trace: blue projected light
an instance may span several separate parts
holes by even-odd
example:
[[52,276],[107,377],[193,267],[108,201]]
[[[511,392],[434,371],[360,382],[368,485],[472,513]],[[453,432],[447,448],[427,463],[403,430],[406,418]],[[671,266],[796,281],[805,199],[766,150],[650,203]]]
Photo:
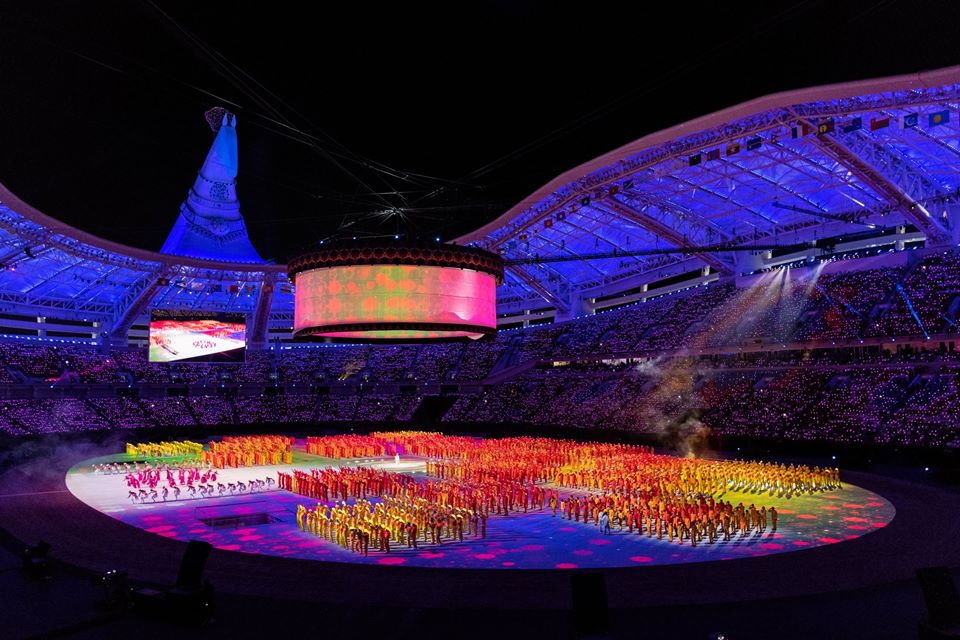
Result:
[[896,289],[904,301],[908,309],[919,327],[926,338],[929,340],[930,336],[915,310],[913,305],[900,283],[895,284]]

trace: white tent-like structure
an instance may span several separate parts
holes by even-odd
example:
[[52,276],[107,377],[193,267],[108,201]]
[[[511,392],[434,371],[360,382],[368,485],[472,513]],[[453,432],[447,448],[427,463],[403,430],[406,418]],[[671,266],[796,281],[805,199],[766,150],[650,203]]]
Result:
[[159,253],[203,259],[247,263],[264,263],[262,259],[254,248],[248,236],[242,215],[236,189],[236,179],[238,171],[238,155],[236,125],[236,116],[224,115],[215,138],[186,200],[181,204],[179,216]]

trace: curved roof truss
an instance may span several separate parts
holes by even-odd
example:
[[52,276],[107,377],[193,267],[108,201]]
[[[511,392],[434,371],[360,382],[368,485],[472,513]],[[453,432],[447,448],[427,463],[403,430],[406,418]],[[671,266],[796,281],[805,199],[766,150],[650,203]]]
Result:
[[[558,176],[489,224],[457,240],[498,251],[508,260],[560,254],[593,255],[616,249],[626,252],[669,246],[689,249],[703,246],[748,245],[761,238],[794,242],[824,234],[824,227],[839,233],[863,229],[877,218],[916,226],[930,244],[944,244],[953,236],[946,220],[932,212],[930,202],[960,188],[960,66],[928,72],[803,89],[763,97],[645,136]],[[615,292],[619,281],[634,283],[638,272],[657,278],[665,266],[688,261],[730,275],[735,269],[732,253],[715,250],[674,255],[586,259],[555,266],[561,277],[528,285],[520,278],[507,280],[498,293],[504,301],[551,302],[564,292],[555,285],[563,281],[565,292],[606,287]]]

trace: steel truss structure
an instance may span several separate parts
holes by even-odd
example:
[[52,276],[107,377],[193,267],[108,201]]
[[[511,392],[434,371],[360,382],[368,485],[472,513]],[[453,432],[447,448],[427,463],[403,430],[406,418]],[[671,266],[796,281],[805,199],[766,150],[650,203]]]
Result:
[[[636,286],[638,275],[654,281],[669,268],[689,271],[706,266],[724,276],[738,272],[733,252],[678,252],[669,256],[647,250],[667,246],[685,249],[715,245],[790,244],[882,226],[903,225],[918,228],[929,246],[953,243],[955,223],[942,204],[960,188],[960,66],[925,73],[811,88],[767,96],[647,136],[560,175],[493,222],[457,240],[500,252],[513,272],[522,264],[527,274],[511,273],[497,297],[512,309],[567,304],[566,292],[617,290],[620,281]],[[560,255],[573,257],[537,266],[537,257]]]
[[[457,240],[499,253],[509,265],[497,298],[512,309],[554,307],[559,313],[575,306],[579,295],[611,293],[662,277],[666,271],[705,269],[724,276],[738,273],[737,253],[724,247],[794,245],[815,238],[899,225],[918,229],[929,246],[957,242],[954,202],[960,201],[960,66],[931,72],[804,89],[760,98],[644,137],[560,175],[494,221]],[[240,311],[249,315],[254,341],[265,342],[269,326],[292,326],[293,292],[285,265],[221,262],[152,252],[113,243],[65,225],[26,204],[0,185],[0,310],[100,322],[105,338],[120,341],[135,320],[151,307]]]

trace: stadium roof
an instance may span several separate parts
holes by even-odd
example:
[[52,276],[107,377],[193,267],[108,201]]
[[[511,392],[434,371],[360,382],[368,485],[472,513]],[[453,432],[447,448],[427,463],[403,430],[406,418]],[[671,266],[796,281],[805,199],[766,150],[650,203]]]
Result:
[[[784,243],[881,226],[908,224],[920,229],[932,245],[949,242],[954,235],[939,203],[960,186],[960,66],[931,72],[805,89],[763,97],[641,138],[560,175],[489,224],[458,239],[501,252],[508,261],[562,255],[575,260],[510,267],[498,295],[502,304],[543,305],[560,303],[579,292],[617,291],[640,279],[654,280],[663,269],[678,265],[692,270],[707,264],[717,271],[732,273],[737,269],[732,251],[578,259],[591,254],[675,246],[748,245],[759,240]],[[150,306],[242,311],[254,314],[254,331],[264,332],[268,318],[292,323],[293,298],[283,265],[263,264],[244,233],[236,251],[187,251],[171,232],[172,245],[157,253],[118,244],[66,225],[30,207],[0,184],[0,308],[51,309],[59,317],[100,319],[113,335],[121,332]],[[238,201],[231,195],[230,206],[242,228]]]
[[960,113],[960,66],[935,71],[803,89],[769,95],[646,136],[561,174],[492,222],[457,240],[499,251],[509,261],[567,254],[574,261],[512,266],[498,294],[500,302],[562,303],[572,292],[614,290],[622,280],[653,279],[666,268],[683,262],[691,269],[708,264],[715,271],[733,273],[736,269],[733,251],[611,257],[576,261],[575,257],[681,246],[691,247],[791,242],[897,224],[913,225],[925,234],[928,244],[943,244],[953,237],[941,207],[933,208],[960,185]]

